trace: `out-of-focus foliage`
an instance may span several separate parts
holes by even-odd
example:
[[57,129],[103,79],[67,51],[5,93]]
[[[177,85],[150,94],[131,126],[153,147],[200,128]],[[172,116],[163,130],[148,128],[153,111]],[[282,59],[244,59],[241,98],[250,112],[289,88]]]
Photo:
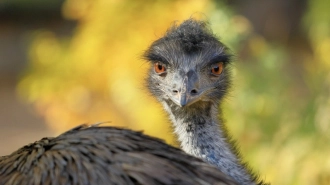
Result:
[[[261,177],[275,184],[329,184],[330,180],[330,113],[330,40],[329,3],[321,0],[311,1],[305,20],[305,27],[312,45],[313,55],[302,53],[303,59],[297,68],[291,64],[288,51],[282,46],[268,42],[261,36],[254,33],[249,21],[233,12],[230,7],[218,2],[193,0],[179,1],[156,1],[100,0],[96,1],[80,0],[67,0],[63,6],[63,14],[66,18],[77,20],[78,25],[72,38],[58,38],[52,33],[46,30],[41,30],[33,34],[33,43],[30,50],[30,65],[18,86],[19,92],[24,99],[34,104],[39,113],[44,116],[50,127],[59,132],[85,122],[93,123],[101,121],[111,121],[111,125],[125,126],[137,130],[143,130],[148,134],[163,138],[173,145],[174,141],[170,131],[170,124],[160,105],[150,96],[144,87],[144,78],[147,72],[148,63],[140,59],[143,52],[153,40],[158,39],[175,20],[179,22],[192,16],[209,19],[213,30],[235,53],[241,50],[241,42],[244,38],[248,48],[248,58],[244,61],[237,61],[233,66],[234,79],[233,90],[224,103],[224,114],[228,128],[240,145],[244,158],[256,169],[260,171]],[[297,77],[296,69],[303,70],[304,77]]]
[[290,62],[290,50],[286,50],[284,46],[266,41],[262,36],[252,33],[247,39],[249,57],[237,65],[235,71],[235,82],[234,93],[228,99],[224,115],[226,115],[229,129],[238,136],[242,151],[248,161],[274,184],[294,184],[298,185],[305,184],[330,184],[330,78],[330,13],[330,2],[320,0],[309,2],[302,29],[308,33],[308,39],[311,44],[312,54],[304,53],[298,53],[302,60],[297,63]]
[[[72,38],[58,38],[52,33],[46,30],[40,30],[34,34],[30,52],[30,65],[19,85],[19,93],[28,101],[34,103],[39,113],[44,116],[50,127],[59,132],[81,123],[87,122],[92,123],[102,121],[111,121],[111,125],[125,126],[133,129],[144,130],[146,133],[164,138],[172,143],[172,139],[167,118],[160,107],[144,88],[144,78],[147,72],[148,64],[141,59],[144,50],[156,39],[163,35],[168,27],[175,21],[179,22],[192,16],[204,19],[209,16],[214,17],[225,24],[219,30],[227,30],[226,38],[233,44],[237,42],[238,31],[243,32],[240,20],[236,20],[223,11],[217,9],[211,1],[147,1],[143,2],[106,0],[95,1],[79,0],[67,0],[63,6],[63,14],[66,18],[78,20],[78,26]],[[201,12],[213,12],[208,15]]]

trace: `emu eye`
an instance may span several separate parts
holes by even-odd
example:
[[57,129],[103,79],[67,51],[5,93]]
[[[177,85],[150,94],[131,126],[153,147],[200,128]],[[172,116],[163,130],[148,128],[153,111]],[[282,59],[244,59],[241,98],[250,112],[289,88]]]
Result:
[[222,73],[223,69],[223,62],[220,62],[211,66],[211,73],[214,75],[218,76]]
[[158,62],[154,64],[154,69],[157,74],[161,74],[165,72],[166,70],[165,66],[162,64]]

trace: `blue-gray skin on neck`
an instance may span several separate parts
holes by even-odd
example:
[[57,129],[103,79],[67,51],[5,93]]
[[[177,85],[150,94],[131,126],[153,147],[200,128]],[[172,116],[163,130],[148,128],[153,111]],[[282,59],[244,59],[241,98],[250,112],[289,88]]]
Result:
[[198,109],[194,110],[192,109],[179,111],[181,108],[169,101],[164,101],[163,105],[165,109],[169,114],[174,127],[174,131],[181,145],[181,148],[187,153],[200,158],[207,162],[216,166],[223,172],[235,179],[239,184],[249,185],[256,184],[254,181],[255,177],[251,175],[247,168],[240,161],[236,153],[232,150],[233,146],[228,140],[222,130],[220,130],[221,126],[219,122],[217,105],[213,105],[209,103],[205,103],[205,110]]

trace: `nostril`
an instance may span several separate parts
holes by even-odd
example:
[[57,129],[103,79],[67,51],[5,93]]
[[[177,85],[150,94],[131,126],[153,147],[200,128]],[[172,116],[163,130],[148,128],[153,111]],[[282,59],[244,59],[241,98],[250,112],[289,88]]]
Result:
[[173,94],[178,94],[178,90],[172,90]]
[[198,93],[196,89],[192,89],[194,90],[191,90],[191,94],[194,95]]

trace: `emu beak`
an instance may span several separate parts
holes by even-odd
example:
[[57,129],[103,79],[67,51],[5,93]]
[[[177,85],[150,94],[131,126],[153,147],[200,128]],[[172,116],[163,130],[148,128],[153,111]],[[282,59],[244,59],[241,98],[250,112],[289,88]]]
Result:
[[188,93],[184,92],[179,92],[181,93],[177,93],[177,95],[175,95],[171,98],[173,102],[177,104],[178,106],[183,107],[187,105],[187,104],[191,102],[192,99],[189,97]]
[[[199,84],[198,83],[198,79],[193,77],[187,77],[190,75],[183,77],[183,80],[178,79],[173,82],[175,88],[173,88],[169,96],[172,101],[179,106],[182,107],[190,105],[199,100],[200,98],[201,93],[199,93],[198,88]],[[180,81],[182,83],[176,83]]]

